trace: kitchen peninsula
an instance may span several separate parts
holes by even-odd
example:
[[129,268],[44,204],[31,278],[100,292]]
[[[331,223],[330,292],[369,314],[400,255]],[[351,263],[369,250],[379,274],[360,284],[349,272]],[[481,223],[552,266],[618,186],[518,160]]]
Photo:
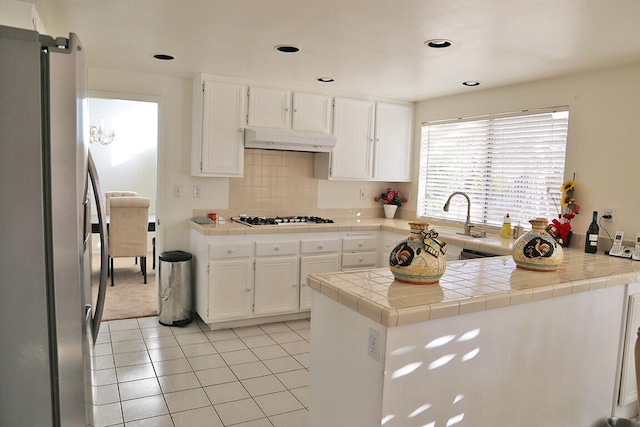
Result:
[[[518,269],[510,256],[451,262],[439,285],[407,285],[395,281],[388,268],[311,275],[308,282],[314,291],[313,304],[310,398],[310,427],[334,426],[367,427],[376,425],[409,427],[462,425],[477,427],[504,425],[523,427],[538,427],[543,425],[600,426],[612,413],[630,416],[635,413],[635,380],[631,358],[622,369],[622,355],[635,340],[636,325],[626,327],[628,296],[640,293],[640,263],[568,248],[563,265],[555,272],[534,272]],[[627,408],[617,404],[619,388],[623,396],[631,395]]]

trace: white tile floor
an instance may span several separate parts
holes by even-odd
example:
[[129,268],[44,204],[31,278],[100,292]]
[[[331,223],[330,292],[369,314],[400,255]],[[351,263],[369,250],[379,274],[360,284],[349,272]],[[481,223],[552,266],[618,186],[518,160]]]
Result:
[[142,318],[107,322],[102,324],[95,348],[96,410],[96,426],[159,427],[214,427],[229,426],[260,427],[273,426],[304,427],[308,425],[308,392],[310,337],[310,320],[300,320],[215,331],[210,331],[198,317],[187,327],[166,327],[159,324],[157,317]]

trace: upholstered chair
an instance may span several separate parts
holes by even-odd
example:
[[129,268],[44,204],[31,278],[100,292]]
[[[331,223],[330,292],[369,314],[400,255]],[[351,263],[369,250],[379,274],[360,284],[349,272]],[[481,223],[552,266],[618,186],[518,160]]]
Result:
[[131,197],[136,196],[139,194],[137,192],[133,191],[106,191],[104,192],[105,198],[105,206],[106,214],[109,215],[110,213],[110,201],[111,197]]
[[144,277],[144,283],[147,283],[146,265],[148,214],[150,199],[145,197],[131,196],[124,197],[111,197],[110,201],[111,207],[109,230],[109,249],[111,285],[114,286],[114,280],[113,259],[124,257],[140,257],[140,262],[141,270]]

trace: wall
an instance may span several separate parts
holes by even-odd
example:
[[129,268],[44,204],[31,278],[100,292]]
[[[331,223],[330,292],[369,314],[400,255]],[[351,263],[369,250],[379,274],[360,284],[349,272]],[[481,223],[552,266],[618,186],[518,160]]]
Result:
[[[126,100],[128,95],[156,97],[159,103],[158,167],[158,207],[160,226],[158,250],[189,250],[189,221],[195,213],[213,211],[221,212],[228,216],[244,213],[262,212],[263,206],[281,206],[283,214],[310,214],[314,212],[302,212],[300,208],[311,211],[317,207],[316,214],[326,216],[383,216],[382,208],[372,200],[387,187],[388,183],[327,181],[313,179],[312,154],[302,154],[300,168],[291,168],[287,173],[290,181],[274,180],[282,177],[284,172],[280,167],[299,154],[286,152],[271,152],[269,161],[281,164],[270,167],[268,175],[248,165],[248,173],[243,179],[191,177],[190,172],[192,89],[192,78],[145,74],[105,69],[90,68],[89,73],[89,91],[109,92]],[[301,192],[305,200],[293,197],[287,202],[291,208],[284,208],[282,194],[290,194],[292,181],[304,182],[308,192]],[[259,198],[249,197],[247,191],[255,191],[268,180],[269,184]],[[192,190],[194,185],[200,185],[201,198],[193,198]],[[175,186],[180,186],[181,197],[174,197]],[[365,197],[359,200],[360,189],[364,189]]]
[[[640,73],[640,64],[494,89],[481,90],[471,89],[469,94],[426,100],[416,105],[416,125],[418,129],[421,122],[436,120],[564,105],[568,105],[570,112],[565,178],[570,178],[575,171],[576,177],[576,201],[581,207],[581,214],[572,221],[574,232],[583,234],[591,220],[591,212],[596,209],[601,216],[605,206],[617,207],[615,224],[602,223],[612,235],[617,230],[625,231],[625,240],[633,240],[640,227],[638,216],[640,209],[640,198],[634,188],[634,171],[640,156],[640,145],[637,138],[640,133],[640,84],[637,77]],[[419,140],[417,128],[414,146],[414,159],[412,193],[417,194]],[[415,212],[417,202],[414,197],[407,209]],[[601,237],[606,235],[601,229]]]
[[100,126],[106,131],[114,130],[116,137],[111,144],[105,145],[98,143],[91,144],[90,148],[99,176],[102,191],[135,191],[139,195],[150,199],[149,213],[156,214],[157,156],[157,104],[148,102],[136,102],[113,99],[96,98],[92,97],[89,102],[91,125]]

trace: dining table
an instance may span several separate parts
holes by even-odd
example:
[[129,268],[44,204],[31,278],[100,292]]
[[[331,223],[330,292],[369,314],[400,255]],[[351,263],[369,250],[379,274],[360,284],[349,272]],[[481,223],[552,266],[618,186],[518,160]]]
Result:
[[[156,232],[156,214],[148,214],[148,223],[147,232]],[[91,217],[91,232],[95,234],[95,233],[99,233],[99,229],[98,216],[93,214]],[[106,222],[108,227],[110,221],[110,215],[106,215]]]

